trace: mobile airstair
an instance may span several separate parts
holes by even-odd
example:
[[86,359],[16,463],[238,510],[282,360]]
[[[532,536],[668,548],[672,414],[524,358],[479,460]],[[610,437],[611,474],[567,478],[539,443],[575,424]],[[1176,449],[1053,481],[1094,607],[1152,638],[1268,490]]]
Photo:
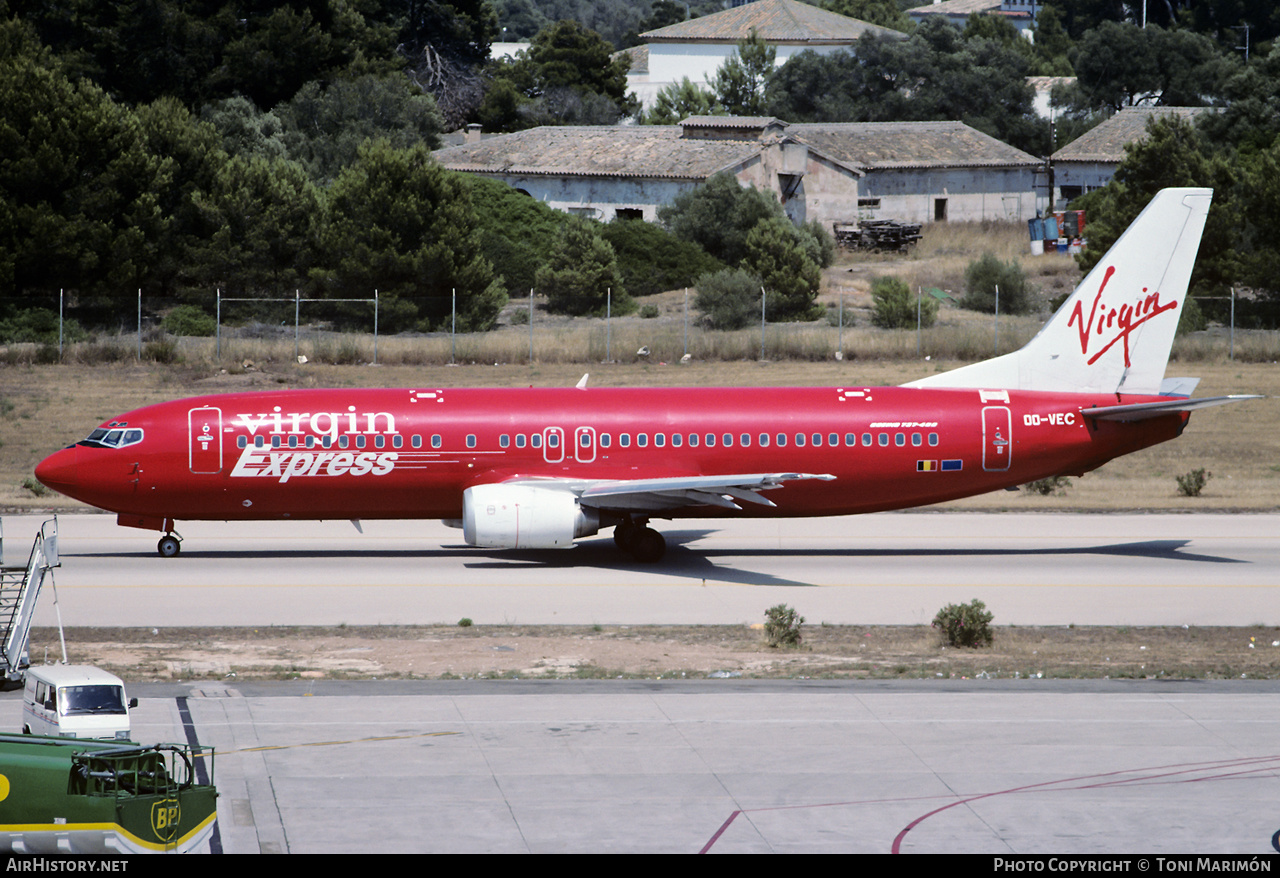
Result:
[[4,566],[3,533],[0,529],[0,684],[12,685],[21,681],[28,662],[27,650],[29,631],[42,584],[47,573],[59,565],[57,534],[57,516],[44,522],[35,538],[26,566]]

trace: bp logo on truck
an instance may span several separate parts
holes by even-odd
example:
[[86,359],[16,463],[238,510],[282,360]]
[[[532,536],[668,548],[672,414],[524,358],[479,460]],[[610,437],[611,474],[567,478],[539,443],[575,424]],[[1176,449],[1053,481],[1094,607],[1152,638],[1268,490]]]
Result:
[[162,841],[171,841],[176,834],[180,819],[180,804],[176,798],[166,798],[153,803],[151,811],[151,827],[157,838]]

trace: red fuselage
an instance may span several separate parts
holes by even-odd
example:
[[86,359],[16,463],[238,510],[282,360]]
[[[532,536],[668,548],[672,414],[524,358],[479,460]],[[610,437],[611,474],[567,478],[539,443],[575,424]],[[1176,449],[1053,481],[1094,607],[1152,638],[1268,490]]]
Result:
[[[622,480],[782,471],[833,475],[835,479],[792,482],[768,494],[775,506],[750,505],[735,515],[817,516],[901,509],[973,495],[1060,474],[1082,474],[1117,456],[1173,438],[1181,432],[1188,415],[1178,412],[1130,424],[1081,416],[1082,408],[1152,401],[1158,397],[891,387],[791,388],[686,389],[479,389],[303,390],[209,396],[146,407],[111,419],[88,440],[51,455],[35,471],[41,482],[69,496],[119,514],[123,524],[166,529],[165,520],[360,519],[459,518],[465,488],[520,479]],[[726,509],[689,505],[654,517],[715,516]]]

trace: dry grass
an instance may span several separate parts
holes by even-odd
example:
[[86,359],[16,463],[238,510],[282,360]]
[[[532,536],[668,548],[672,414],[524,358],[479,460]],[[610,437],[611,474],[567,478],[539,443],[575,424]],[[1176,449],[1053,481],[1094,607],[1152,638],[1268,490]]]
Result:
[[[135,407],[185,396],[245,390],[329,386],[571,386],[587,371],[594,386],[703,386],[894,385],[958,365],[949,361],[917,362],[913,359],[746,362],[637,363],[591,364],[560,362],[529,365],[395,366],[264,365],[253,370],[123,363],[94,366],[0,366],[0,508],[15,510],[84,508],[56,495],[37,496],[23,486],[38,461],[51,452],[83,437],[96,424]],[[1264,394],[1272,398],[1196,412],[1185,434],[1177,440],[1117,460],[1077,481],[1060,497],[998,493],[947,504],[948,508],[1013,511],[1139,509],[1188,511],[1280,509],[1280,370],[1273,364],[1235,364],[1220,362],[1198,362],[1183,370],[1171,364],[1170,374],[1191,374],[1203,377],[1197,395],[1208,396],[1243,392]],[[1201,466],[1214,473],[1200,498],[1178,496],[1175,478]]]
[[[718,672],[756,678],[972,678],[1277,679],[1280,669],[1280,628],[995,627],[993,645],[979,649],[946,648],[937,632],[926,626],[834,626],[804,625],[800,648],[770,649],[760,631],[741,626],[434,626],[88,629],[66,629],[68,648],[80,660],[100,666],[129,680],[221,679],[232,673],[238,680],[336,677],[349,678],[568,677],[697,678]],[[36,628],[31,635],[32,655],[61,653],[56,629]]]

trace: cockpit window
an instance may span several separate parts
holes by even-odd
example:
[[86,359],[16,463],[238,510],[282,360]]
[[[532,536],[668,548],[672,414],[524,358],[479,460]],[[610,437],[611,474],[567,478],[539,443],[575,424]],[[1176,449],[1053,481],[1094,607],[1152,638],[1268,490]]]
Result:
[[112,448],[121,448],[139,443],[143,440],[143,430],[136,428],[100,428],[93,430],[89,437],[76,444],[89,447]]

